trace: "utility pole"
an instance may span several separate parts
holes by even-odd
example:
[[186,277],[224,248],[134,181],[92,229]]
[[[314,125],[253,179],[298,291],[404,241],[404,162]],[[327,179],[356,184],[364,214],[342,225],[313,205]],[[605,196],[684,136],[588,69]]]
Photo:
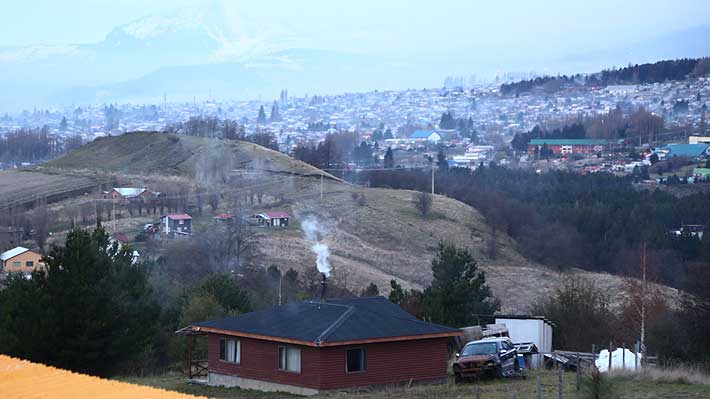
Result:
[[324,188],[323,186],[324,178],[324,174],[322,170],[321,169],[320,186],[320,200],[323,201]]
[[278,305],[281,306],[282,304],[282,282],[283,276],[284,275],[280,274],[279,284],[278,301]]
[[112,199],[112,209],[113,207],[112,213],[112,217],[113,221],[112,226],[112,234],[113,232],[115,235],[116,230],[116,224],[115,205],[115,201],[116,200]]
[[646,297],[648,293],[647,277],[646,273],[647,267],[647,245],[645,239],[642,244],[642,279],[643,283],[641,301],[641,314],[640,337],[640,351],[642,355],[642,360],[645,353],[645,331],[646,317],[645,313],[646,307]]
[[435,193],[435,172],[434,161],[432,157],[430,161],[431,163],[431,169],[432,173],[431,178],[431,194],[434,195]]

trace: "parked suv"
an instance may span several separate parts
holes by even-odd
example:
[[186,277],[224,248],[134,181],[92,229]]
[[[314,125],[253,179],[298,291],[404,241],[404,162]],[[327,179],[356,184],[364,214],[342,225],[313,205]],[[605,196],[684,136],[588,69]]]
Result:
[[517,356],[517,352],[511,340],[507,337],[494,337],[470,342],[465,345],[461,352],[456,355],[456,359],[453,365],[453,372],[457,382],[484,375],[496,377],[502,377],[518,370]]

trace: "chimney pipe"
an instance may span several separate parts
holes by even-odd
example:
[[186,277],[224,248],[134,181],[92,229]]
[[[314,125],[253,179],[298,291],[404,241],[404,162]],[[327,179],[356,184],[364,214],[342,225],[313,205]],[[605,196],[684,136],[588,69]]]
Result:
[[326,279],[326,275],[325,273],[321,273],[322,277],[321,286],[320,297],[320,301],[321,303],[325,302],[326,293],[327,283]]

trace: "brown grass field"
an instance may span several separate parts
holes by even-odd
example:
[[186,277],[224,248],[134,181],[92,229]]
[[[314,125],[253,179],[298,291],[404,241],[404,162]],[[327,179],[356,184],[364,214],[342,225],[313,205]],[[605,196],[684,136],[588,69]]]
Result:
[[[535,398],[537,371],[530,371],[526,379],[487,380],[476,383],[455,384],[451,381],[445,384],[432,385],[394,386],[377,387],[349,392],[329,392],[318,395],[313,398],[388,399],[420,398],[501,399],[509,399],[514,397],[522,399]],[[700,380],[689,381],[683,378],[684,372],[673,370],[661,369],[637,374],[614,374],[607,380],[613,396],[604,396],[604,398],[633,399],[671,399],[710,398],[710,376],[706,375]],[[163,376],[121,379],[129,382],[212,398],[231,399],[293,398],[296,396],[280,393],[268,393],[234,388],[212,387],[188,384],[183,376],[176,374],[168,374]],[[582,376],[579,391],[576,386],[576,373],[563,373],[563,398],[574,399],[592,398],[588,392],[588,376]],[[541,397],[547,399],[558,398],[558,374],[553,371],[543,371],[539,373],[541,384]],[[666,375],[668,378],[657,377]]]
[[[524,313],[533,299],[556,288],[567,276],[528,261],[518,252],[516,243],[502,232],[497,233],[494,246],[490,228],[481,214],[466,204],[443,196],[435,196],[431,214],[423,218],[413,207],[411,191],[358,187],[339,180],[311,166],[274,151],[248,143],[140,132],[97,140],[69,154],[28,171],[0,172],[0,207],[4,198],[33,199],[49,192],[62,191],[76,196],[51,205],[59,219],[50,242],[60,243],[71,221],[75,220],[80,206],[96,201],[97,194],[82,195],[86,191],[102,182],[114,181],[124,186],[166,187],[181,184],[221,194],[219,213],[233,210],[232,204],[241,200],[241,207],[253,212],[284,210],[294,216],[288,229],[260,231],[256,261],[264,267],[274,264],[285,270],[292,267],[302,273],[315,268],[315,257],[298,227],[306,215],[315,215],[331,230],[324,239],[330,248],[335,281],[355,292],[374,281],[385,295],[389,290],[389,281],[394,278],[406,287],[425,288],[431,281],[431,263],[439,242],[450,241],[470,249],[487,275],[487,280],[505,313]],[[115,229],[132,237],[139,232],[143,224],[158,221],[158,215],[128,217],[123,211],[123,218],[115,222]],[[594,279],[611,292],[621,286],[622,280],[616,276],[572,270]],[[213,215],[207,207],[204,215],[194,221],[197,234],[208,227]],[[256,189],[264,195],[261,203],[245,204],[244,196]],[[237,175],[237,183],[226,183],[226,178]],[[113,232],[114,222],[105,220],[104,224]],[[675,298],[676,291],[667,289],[668,298]],[[364,196],[364,201],[355,200],[352,195]]]

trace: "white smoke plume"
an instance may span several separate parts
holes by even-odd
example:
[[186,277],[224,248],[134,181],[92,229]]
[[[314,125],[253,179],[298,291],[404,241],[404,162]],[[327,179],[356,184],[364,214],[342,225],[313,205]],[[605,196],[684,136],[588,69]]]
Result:
[[304,234],[305,239],[316,243],[310,247],[311,249],[316,256],[316,264],[318,271],[326,275],[326,277],[330,277],[332,269],[328,259],[330,252],[328,246],[320,240],[329,233],[329,229],[316,219],[315,217],[310,216],[301,222],[301,228]]

